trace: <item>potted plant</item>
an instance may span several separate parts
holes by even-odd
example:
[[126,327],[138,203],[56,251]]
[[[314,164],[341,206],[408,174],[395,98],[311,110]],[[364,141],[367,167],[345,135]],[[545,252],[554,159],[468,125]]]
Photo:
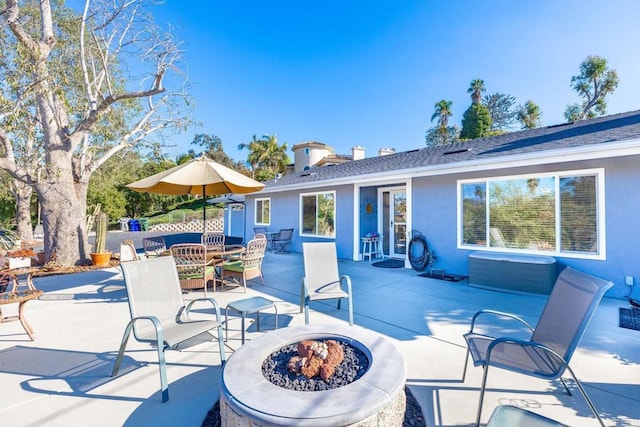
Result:
[[95,251],[90,254],[92,261],[95,266],[103,267],[108,266],[112,253],[106,250],[107,217],[106,213],[98,212],[96,216],[95,229],[96,229],[95,246]]

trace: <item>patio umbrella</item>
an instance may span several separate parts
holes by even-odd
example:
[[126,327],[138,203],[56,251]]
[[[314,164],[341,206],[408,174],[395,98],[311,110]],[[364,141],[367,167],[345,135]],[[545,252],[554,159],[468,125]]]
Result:
[[[252,193],[262,190],[263,184],[209,159],[205,155],[188,162],[129,184],[125,186],[137,192],[146,192],[167,195],[202,195],[203,199],[208,195],[218,195],[231,193],[242,194]],[[203,203],[203,232],[206,231],[206,209]]]

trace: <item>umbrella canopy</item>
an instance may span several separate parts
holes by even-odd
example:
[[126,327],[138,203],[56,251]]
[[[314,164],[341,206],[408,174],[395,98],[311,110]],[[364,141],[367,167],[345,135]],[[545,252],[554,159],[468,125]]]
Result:
[[212,195],[219,195],[231,193],[242,194],[257,192],[263,189],[263,184],[203,156],[188,162],[129,184],[126,187],[139,192],[148,192],[166,195],[185,195],[189,194]]
[[[209,159],[205,155],[188,162],[129,184],[125,186],[135,191],[169,195],[202,195],[203,199],[208,195],[218,195],[230,193],[243,194],[256,192],[263,189],[263,184]],[[204,227],[206,227],[206,209],[203,213]]]

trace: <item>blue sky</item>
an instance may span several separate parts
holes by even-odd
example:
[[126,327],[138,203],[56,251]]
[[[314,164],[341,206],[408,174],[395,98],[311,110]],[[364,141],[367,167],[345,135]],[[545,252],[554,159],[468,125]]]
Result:
[[570,88],[571,77],[579,73],[579,65],[589,54],[607,58],[610,68],[617,70],[621,82],[609,101],[608,114],[640,109],[640,0],[583,1],[563,0],[507,1],[492,0],[478,1],[452,0],[444,2],[411,0],[393,1],[358,0],[288,1],[168,0],[152,9],[159,23],[172,23],[184,41],[185,62],[197,106],[194,119],[203,124],[174,139],[176,146],[168,151],[171,156],[188,151],[195,132],[219,135],[227,154],[238,161],[246,159],[247,151],[237,151],[237,145],[250,140],[253,135],[274,134],[291,148],[294,144],[313,140],[327,144],[340,154],[350,154],[353,145],[364,146],[368,158],[384,146],[402,151],[425,147],[425,131],[436,124],[430,121],[435,103],[442,99],[453,100],[451,122],[459,125],[463,114],[470,104],[468,85],[474,78],[484,79],[488,94],[499,92],[513,95],[519,105],[531,99],[542,108],[544,125],[562,123],[565,107],[580,100]]

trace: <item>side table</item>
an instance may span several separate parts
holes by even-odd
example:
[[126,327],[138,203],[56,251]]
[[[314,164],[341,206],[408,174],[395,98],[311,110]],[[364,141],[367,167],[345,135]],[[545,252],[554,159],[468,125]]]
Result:
[[278,326],[278,313],[277,308],[274,302],[268,299],[261,297],[253,297],[244,299],[228,303],[225,310],[225,342],[228,338],[228,316],[230,309],[241,314],[241,340],[243,345],[245,342],[245,319],[247,314],[256,313],[257,330],[260,331],[260,311],[273,308],[275,312],[275,330]]

